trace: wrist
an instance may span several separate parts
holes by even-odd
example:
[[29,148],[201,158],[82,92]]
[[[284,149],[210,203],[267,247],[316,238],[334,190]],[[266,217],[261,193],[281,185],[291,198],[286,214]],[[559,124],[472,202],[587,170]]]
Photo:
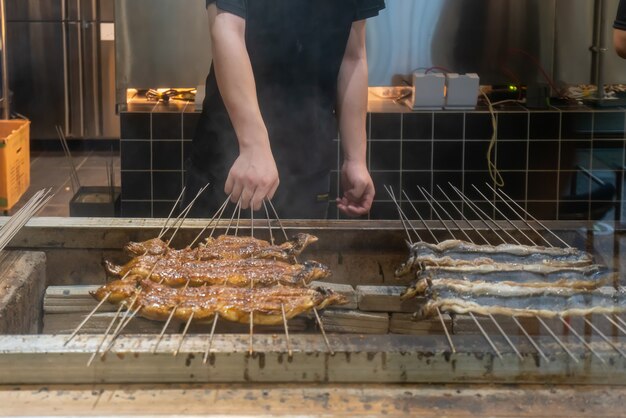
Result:
[[265,126],[254,129],[245,129],[242,133],[237,135],[238,140],[240,149],[241,150],[257,152],[269,150],[270,146],[269,136],[265,127]]
[[344,156],[343,163],[343,165],[350,165],[352,166],[357,165],[361,165],[366,167],[367,165],[365,156],[361,157],[354,157]]

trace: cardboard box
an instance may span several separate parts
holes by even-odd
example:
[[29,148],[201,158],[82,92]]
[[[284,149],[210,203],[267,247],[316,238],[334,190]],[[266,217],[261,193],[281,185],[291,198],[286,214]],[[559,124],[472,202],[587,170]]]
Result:
[[0,120],[0,210],[7,210],[11,209],[29,187],[30,183],[30,122],[26,120]]

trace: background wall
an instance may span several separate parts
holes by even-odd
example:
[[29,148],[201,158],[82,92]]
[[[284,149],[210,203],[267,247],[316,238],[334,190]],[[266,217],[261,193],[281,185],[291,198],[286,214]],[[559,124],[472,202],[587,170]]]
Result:
[[[383,85],[398,84],[400,78],[420,67],[442,66],[458,72],[478,72],[485,84],[508,82],[512,79],[502,70],[506,67],[525,84],[543,80],[536,68],[528,58],[511,50],[521,49],[538,58],[545,69],[554,79],[574,84],[590,82],[592,73],[592,55],[589,49],[593,42],[594,0],[387,0],[387,9],[377,18],[368,22],[368,47],[371,85]],[[608,83],[626,83],[626,63],[617,56],[610,46],[612,26],[619,0],[602,0],[606,6],[604,38],[609,48],[606,54],[605,78]]]

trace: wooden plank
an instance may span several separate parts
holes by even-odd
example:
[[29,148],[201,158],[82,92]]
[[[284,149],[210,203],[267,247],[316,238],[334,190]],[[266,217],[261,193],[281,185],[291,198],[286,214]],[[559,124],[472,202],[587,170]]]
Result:
[[41,325],[41,304],[45,287],[45,275],[46,255],[41,252],[10,251],[5,253],[2,266],[3,270],[0,276],[0,334],[22,334],[39,332]]
[[352,286],[347,284],[340,284],[328,282],[321,282],[316,281],[311,283],[309,287],[321,287],[329,289],[335,292],[344,296],[348,299],[348,303],[344,305],[335,306],[334,309],[357,309],[357,297],[356,292]]
[[[426,335],[432,334],[443,335],[444,331],[439,319],[417,320],[413,317],[413,314],[397,313],[392,313],[390,319],[389,332],[399,334]],[[444,321],[449,332],[452,332],[452,322],[449,318]]]
[[401,300],[401,295],[407,288],[403,286],[357,286],[356,290],[359,309],[363,311],[382,312],[400,312],[411,313],[416,312],[426,299],[423,298],[413,298],[406,300]]
[[[43,334],[71,334],[82,321],[87,314],[73,313],[67,313],[65,314],[48,314],[44,316],[43,323]],[[106,312],[94,314],[81,330],[81,334],[101,334],[105,332],[116,313]],[[164,326],[164,323],[148,320],[143,318],[135,317],[128,325],[125,329],[124,333],[154,334],[158,334]],[[180,331],[180,324],[176,323],[171,323],[168,327],[167,332],[174,333]]]
[[385,313],[380,313],[356,311],[345,310],[327,309],[322,313],[321,318],[325,328],[328,332],[347,333],[370,334],[387,334],[389,327],[389,315]]
[[16,416],[27,414],[33,416],[59,415],[68,416],[238,416],[273,417],[280,416],[321,417],[443,417],[470,417],[481,416],[535,418],[545,416],[556,418],[589,417],[617,417],[623,415],[622,401],[626,396],[626,387],[568,386],[546,387],[541,386],[497,387],[478,385],[439,386],[407,384],[401,385],[361,384],[323,385],[309,384],[287,385],[269,385],[248,383],[200,385],[189,384],[129,385],[66,385],[5,387],[0,393],[1,415]]
[[[511,338],[523,355],[521,360],[510,350],[502,350],[502,360],[492,353],[486,352],[484,338],[477,336],[465,336],[462,344],[457,345],[457,353],[449,353],[445,339],[440,336],[383,335],[328,335],[334,355],[329,352],[321,335],[291,335],[293,358],[288,358],[285,337],[280,335],[256,335],[254,341],[255,355],[248,355],[248,334],[238,335],[215,335],[208,365],[202,364],[202,355],[207,345],[207,335],[190,335],[183,342],[179,356],[172,355],[180,343],[179,335],[166,335],[154,355],[154,336],[127,335],[118,338],[107,356],[86,367],[87,361],[100,343],[101,336],[80,335],[65,347],[66,336],[0,336],[0,384],[26,384],[214,382],[371,383],[485,383],[492,384],[513,383],[626,385],[626,360],[608,345],[596,338],[589,339],[596,351],[612,367],[606,367],[580,344],[571,343],[568,348],[580,358],[576,363],[549,337],[537,337],[537,342],[551,359],[546,363],[524,339]],[[614,342],[624,348],[625,338],[616,338]]]
[[[43,306],[44,314],[84,313],[90,313],[98,303],[89,293],[96,290],[101,286],[95,285],[73,285],[71,286],[47,286]],[[116,306],[106,303],[99,308],[99,312],[113,312],[117,310]]]

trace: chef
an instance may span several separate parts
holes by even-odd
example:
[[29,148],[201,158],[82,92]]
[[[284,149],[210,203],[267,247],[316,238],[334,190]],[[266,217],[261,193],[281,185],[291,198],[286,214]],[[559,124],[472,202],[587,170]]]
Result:
[[385,6],[383,0],[207,0],[214,63],[206,80],[206,94],[190,157],[187,162],[186,201],[191,200],[198,189],[210,182],[210,187],[194,206],[196,215],[212,215],[229,196],[232,202],[241,202],[242,208],[262,209],[263,199],[271,199],[281,218],[326,218],[329,205],[330,171],[337,163],[335,138],[339,132],[343,157],[340,175],[342,194],[337,200],[337,207],[350,217],[368,214],[375,193],[373,183],[366,164],[366,120],[368,75],[365,41],[366,19],[377,15]]
[[617,14],[616,19],[614,23],[614,44],[616,51],[622,58],[626,58],[626,0],[620,0]]

